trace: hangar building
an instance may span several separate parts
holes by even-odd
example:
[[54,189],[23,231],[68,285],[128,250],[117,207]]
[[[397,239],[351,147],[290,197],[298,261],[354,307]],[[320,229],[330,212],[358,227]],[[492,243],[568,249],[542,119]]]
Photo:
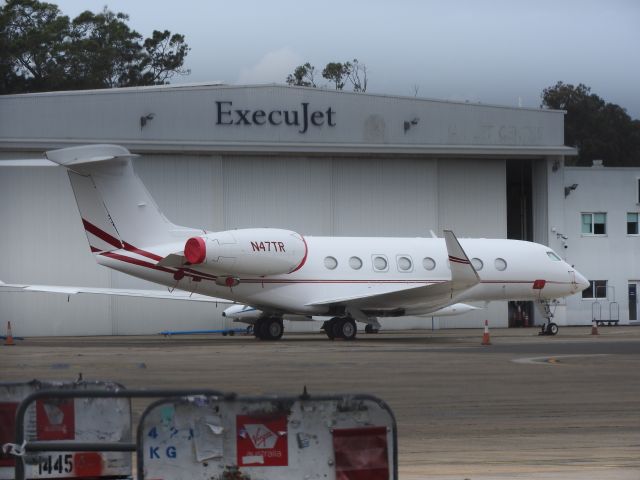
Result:
[[[347,92],[277,85],[235,86],[204,84],[0,96],[0,158],[31,158],[51,149],[87,143],[118,143],[143,156],[135,162],[138,173],[168,218],[178,224],[214,230],[261,226],[288,228],[306,235],[364,236],[426,236],[450,227],[458,236],[527,239],[562,249],[561,241],[549,229],[563,221],[563,210],[553,207],[564,202],[563,157],[576,151],[564,145],[564,112]],[[132,288],[158,288],[96,265],[88,248],[66,173],[59,168],[4,169],[0,173],[0,278],[6,282]],[[135,298],[4,293],[0,303],[0,322],[12,321],[14,333],[27,336],[155,333],[164,330],[229,327],[219,308],[208,304]],[[387,319],[382,327],[479,327],[487,317],[495,327],[533,321],[514,316],[505,303],[496,302],[481,310],[458,317]],[[559,324],[566,316],[561,305],[556,315]]]

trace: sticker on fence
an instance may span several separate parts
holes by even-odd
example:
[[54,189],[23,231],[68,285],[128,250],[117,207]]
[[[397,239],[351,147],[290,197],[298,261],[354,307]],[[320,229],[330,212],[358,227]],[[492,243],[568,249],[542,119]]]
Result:
[[138,478],[173,480],[183,479],[258,478],[265,480],[291,478],[336,478],[344,480],[367,478],[376,480],[397,478],[396,427],[392,412],[385,403],[371,396],[355,395],[340,397],[290,397],[260,398],[198,396],[160,400],[149,406],[142,416],[138,436]]

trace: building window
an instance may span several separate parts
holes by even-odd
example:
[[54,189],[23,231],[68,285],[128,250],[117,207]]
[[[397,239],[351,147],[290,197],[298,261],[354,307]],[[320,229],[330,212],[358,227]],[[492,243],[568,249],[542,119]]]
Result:
[[627,234],[632,235],[638,235],[639,233],[639,224],[638,226],[639,220],[639,214],[637,213],[627,213]]
[[638,178],[637,181],[637,195],[638,193],[637,199],[637,203],[640,204],[640,178]]
[[597,213],[582,213],[582,227],[581,231],[583,235],[606,235],[606,213],[599,212]]
[[590,299],[607,298],[607,280],[589,280],[589,287],[582,291],[582,299]]

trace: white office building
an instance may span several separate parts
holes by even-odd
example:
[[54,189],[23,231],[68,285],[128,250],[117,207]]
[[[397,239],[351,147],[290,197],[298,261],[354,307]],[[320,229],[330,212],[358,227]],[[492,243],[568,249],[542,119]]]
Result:
[[564,168],[565,192],[563,224],[551,225],[551,231],[562,243],[563,256],[590,280],[591,286],[581,294],[567,299],[567,324],[584,324],[585,317],[608,323],[612,320],[624,324],[638,322],[638,306],[637,295],[640,288],[640,237],[639,233],[640,207],[640,168],[609,168],[596,161],[592,168],[568,167]]

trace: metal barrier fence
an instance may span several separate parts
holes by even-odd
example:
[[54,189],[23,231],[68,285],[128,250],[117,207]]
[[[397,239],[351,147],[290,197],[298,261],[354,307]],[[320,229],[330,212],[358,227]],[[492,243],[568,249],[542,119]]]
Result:
[[[102,389],[91,389],[86,384],[76,388],[43,388],[29,394],[20,403],[15,412],[15,440],[11,446],[16,460],[14,467],[16,480],[48,478],[129,478],[132,474],[131,453],[136,452],[138,479],[259,479],[314,478],[349,480],[358,478],[379,479],[398,479],[396,420],[386,402],[369,395],[313,396],[308,395],[280,397],[243,397],[208,389],[192,390],[128,390],[113,384],[104,384]],[[132,441],[130,401],[135,398],[155,399],[142,414],[136,429],[136,440]]]

